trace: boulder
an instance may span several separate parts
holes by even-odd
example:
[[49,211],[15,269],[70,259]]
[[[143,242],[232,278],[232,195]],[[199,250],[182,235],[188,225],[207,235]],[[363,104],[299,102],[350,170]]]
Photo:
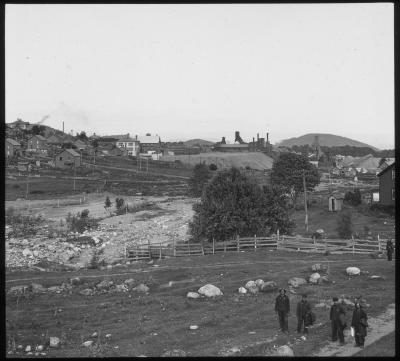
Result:
[[288,282],[289,285],[295,288],[296,288],[302,285],[307,284],[307,283],[306,279],[298,277],[292,277]]
[[261,279],[257,279],[255,282],[256,286],[259,288],[261,288],[264,283],[265,282]]
[[131,290],[134,290],[132,291],[138,292],[145,293],[149,292],[149,287],[144,284],[140,284]]
[[248,281],[245,286],[246,289],[249,289],[251,287],[257,287],[256,283],[255,282],[251,280],[252,281]]
[[161,356],[162,357],[186,357],[187,355],[185,351],[179,349],[175,349],[173,350],[169,350],[164,352]]
[[86,289],[82,290],[79,292],[81,295],[88,296],[93,295],[94,291],[91,289]]
[[240,287],[238,290],[238,292],[242,294],[246,294],[247,293],[247,289],[244,287]]
[[100,290],[104,289],[108,289],[114,285],[114,282],[112,281],[104,280],[100,282],[101,283],[96,284],[96,288]]
[[316,284],[317,283],[319,278],[321,277],[319,273],[314,273],[310,275],[309,282],[313,284]]
[[127,286],[124,284],[119,284],[121,285],[116,285],[115,290],[114,288],[114,292],[127,292],[128,290]]
[[283,346],[278,347],[276,351],[277,356],[292,357],[294,356],[294,353],[292,349],[287,345],[283,345]]
[[44,346],[43,345],[39,345],[36,347],[36,351],[40,352],[44,350]]
[[63,289],[59,286],[54,286],[50,287],[46,290],[49,292],[57,293],[61,293]]
[[84,342],[83,341],[82,346],[87,347],[91,346],[94,342],[93,340],[89,340]]
[[272,281],[267,281],[269,282],[264,282],[262,286],[260,287],[260,291],[265,293],[270,292],[276,291],[278,288],[276,282]]
[[135,280],[131,278],[132,279],[128,279],[123,282],[129,287],[132,287],[134,285],[135,281]]
[[376,275],[371,275],[369,278],[369,279],[374,280],[383,280],[386,279],[382,276]]
[[39,257],[39,252],[36,250],[35,249],[32,253],[34,257]]
[[31,350],[31,346],[29,345],[27,345],[25,349],[25,352],[30,352]]
[[50,337],[50,347],[53,348],[58,348],[60,345],[60,339],[57,337]]
[[23,256],[25,257],[29,257],[33,256],[32,252],[27,248],[25,248],[22,252]]
[[346,268],[346,273],[349,275],[359,275],[360,273],[360,269],[357,267],[350,267]]
[[219,288],[211,284],[206,284],[206,285],[199,288],[198,293],[203,295],[207,297],[211,297],[222,296],[223,294]]
[[328,268],[327,266],[319,263],[312,265],[311,270],[314,272],[320,272],[318,271],[326,272]]
[[31,289],[33,293],[37,293],[46,292],[47,289],[43,286],[41,284],[33,283],[31,285]]
[[195,292],[188,292],[186,297],[189,298],[196,299],[200,297],[199,293]]

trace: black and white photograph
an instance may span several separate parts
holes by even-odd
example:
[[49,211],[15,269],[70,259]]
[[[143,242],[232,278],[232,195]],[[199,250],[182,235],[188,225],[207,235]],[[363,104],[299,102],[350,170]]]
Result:
[[395,39],[395,3],[369,3],[93,4],[9,3],[4,6],[5,113],[3,122],[5,195],[4,218],[5,357],[10,358],[144,357],[274,357],[395,357],[395,264],[396,260],[395,213]]

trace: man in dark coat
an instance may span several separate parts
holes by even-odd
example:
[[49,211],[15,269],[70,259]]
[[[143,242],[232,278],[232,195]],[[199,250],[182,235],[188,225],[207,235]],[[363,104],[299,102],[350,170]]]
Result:
[[390,239],[387,241],[386,248],[388,261],[392,261],[392,256],[394,249],[392,241]]
[[275,306],[275,312],[277,313],[279,320],[280,328],[282,332],[288,332],[288,314],[290,311],[290,302],[285,289],[280,289],[280,293],[276,299]]
[[297,304],[296,314],[298,321],[297,332],[300,333],[304,323],[304,328],[303,333],[307,334],[308,332],[308,328],[312,323],[311,311],[311,307],[307,300],[307,295],[303,293],[301,301]]
[[346,326],[345,317],[345,311],[343,307],[339,304],[338,299],[339,298],[335,297],[333,299],[334,304],[332,306],[330,310],[330,316],[332,331],[332,341],[337,341],[338,336],[339,338],[340,344],[344,346],[344,336],[343,332]]
[[368,325],[367,320],[367,316],[361,305],[359,300],[355,300],[355,308],[353,312],[352,321],[350,326],[354,328],[355,346],[363,348],[364,346],[365,338],[367,334],[367,329]]

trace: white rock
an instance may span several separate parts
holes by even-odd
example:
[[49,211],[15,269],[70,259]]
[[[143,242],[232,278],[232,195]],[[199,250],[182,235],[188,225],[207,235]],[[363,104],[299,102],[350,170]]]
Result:
[[50,337],[50,347],[55,348],[59,347],[60,343],[60,339],[57,337]]
[[253,281],[251,280],[247,282],[245,286],[246,289],[248,289],[252,287],[257,287],[256,283]]
[[200,297],[199,293],[195,292],[188,292],[186,297],[189,298],[196,299]]
[[35,251],[34,249],[33,254],[34,257],[38,257],[39,255],[39,253],[36,249]]
[[149,287],[143,284],[140,284],[131,290],[138,292],[147,293],[149,291]]
[[264,283],[265,282],[261,279],[257,279],[255,282],[256,286],[260,288],[261,288]]
[[110,270],[114,267],[111,265],[107,265],[106,268],[108,270]]
[[318,263],[313,265],[312,264],[311,270],[314,272],[322,271],[326,271],[328,266],[324,265]]
[[106,334],[105,338],[106,337],[108,339],[110,339],[112,336],[112,334]]
[[253,286],[248,288],[248,292],[252,294],[257,294],[259,292],[259,288],[257,286]]
[[350,267],[346,268],[346,273],[349,275],[359,275],[360,273],[360,269],[357,267]]
[[39,345],[36,347],[36,351],[40,351],[39,352],[43,351],[44,347],[43,345]]
[[289,285],[296,288],[302,285],[307,284],[307,282],[304,278],[296,277],[292,277],[288,282]]
[[243,287],[241,287],[238,289],[239,293],[244,294],[248,293],[247,292],[247,289]]
[[211,284],[206,284],[206,285],[199,288],[198,293],[203,295],[207,297],[211,297],[222,296],[223,294],[219,288]]
[[30,352],[31,350],[31,346],[29,345],[27,345],[25,349],[25,352]]
[[198,325],[191,325],[189,328],[192,330],[194,330],[198,329]]
[[25,248],[22,252],[22,253],[24,257],[28,257],[32,256],[32,252],[27,248]]
[[99,335],[97,334],[99,333],[95,332],[90,336],[92,337],[96,337]]
[[319,278],[321,277],[319,273],[314,273],[310,275],[309,282],[315,284],[317,283]]
[[83,342],[82,346],[87,347],[91,346],[92,345],[94,341],[93,340],[90,340]]
[[278,287],[275,281],[268,281],[263,283],[260,289],[261,292],[272,292],[278,288]]
[[294,353],[292,349],[287,345],[283,345],[283,346],[278,347],[276,351],[277,352],[277,356],[283,356],[287,357],[290,356],[294,356]]

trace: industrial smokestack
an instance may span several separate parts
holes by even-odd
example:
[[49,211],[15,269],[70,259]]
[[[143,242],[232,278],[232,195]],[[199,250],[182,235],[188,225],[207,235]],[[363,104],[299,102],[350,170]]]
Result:
[[266,136],[266,142],[269,143],[269,133],[267,133]]
[[257,133],[257,142],[259,142],[259,133]]
[[225,137],[222,137],[221,145],[222,144],[226,144],[226,142]]

